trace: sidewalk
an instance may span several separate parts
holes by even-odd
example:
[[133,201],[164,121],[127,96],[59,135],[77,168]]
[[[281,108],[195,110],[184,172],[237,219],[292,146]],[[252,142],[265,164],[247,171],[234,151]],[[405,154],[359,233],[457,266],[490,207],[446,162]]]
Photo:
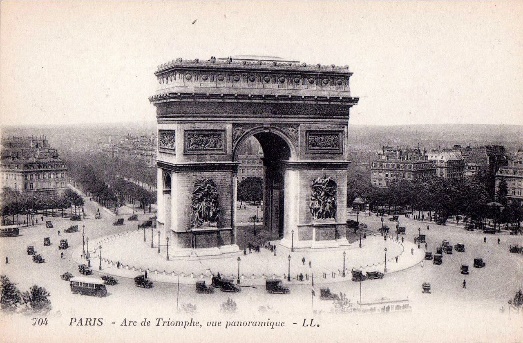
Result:
[[[216,256],[166,259],[166,247],[162,246],[158,255],[156,232],[153,234],[154,240],[152,249],[150,229],[146,231],[146,242],[144,242],[143,230],[134,230],[102,238],[93,244],[94,247],[102,246],[102,273],[131,278],[148,271],[148,275],[151,280],[161,282],[178,282],[178,275],[180,283],[193,284],[198,279],[210,280],[213,274],[219,273],[225,277],[237,280],[239,268],[241,283],[245,285],[263,285],[266,278],[278,278],[286,280],[290,267],[291,284],[308,284],[314,274],[314,283],[326,283],[350,281],[352,268],[364,271],[384,271],[385,247],[387,248],[387,274],[409,268],[419,263],[424,257],[424,250],[409,242],[402,243],[391,238],[386,241],[379,235],[366,237],[360,249],[357,242],[344,249],[317,249],[291,252],[278,244],[276,256],[270,251],[262,248],[259,253],[255,252],[244,254],[242,250],[237,253]],[[96,247],[90,251],[93,270],[98,270],[99,262],[99,252]],[[73,254],[78,263],[86,263],[81,257],[81,250],[77,249]],[[299,274],[303,274],[303,281],[299,281]],[[343,277],[343,267],[345,263],[345,277]],[[287,256],[291,256],[290,263]],[[120,263],[120,269],[116,266]]]

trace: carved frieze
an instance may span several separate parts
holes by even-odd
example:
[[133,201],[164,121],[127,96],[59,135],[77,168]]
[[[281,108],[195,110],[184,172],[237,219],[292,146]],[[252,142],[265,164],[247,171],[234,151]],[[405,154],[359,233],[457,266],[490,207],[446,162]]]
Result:
[[225,130],[185,130],[184,133],[184,154],[195,154],[218,153],[226,153]]
[[318,220],[336,218],[337,208],[337,184],[331,177],[324,176],[316,179],[312,182],[311,189],[311,197],[309,206],[313,219]]
[[159,151],[164,152],[175,154],[175,130],[159,130],[158,135],[158,143]]
[[330,153],[339,154],[343,153],[343,131],[316,131],[306,131],[306,147],[308,153]]

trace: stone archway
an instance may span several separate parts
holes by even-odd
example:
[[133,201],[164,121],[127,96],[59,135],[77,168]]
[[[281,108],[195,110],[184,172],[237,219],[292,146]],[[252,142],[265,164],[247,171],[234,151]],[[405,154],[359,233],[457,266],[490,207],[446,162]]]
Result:
[[[158,135],[158,224],[165,232],[164,237],[170,237],[174,253],[184,254],[186,250],[208,251],[212,254],[237,251],[235,219],[238,163],[235,158],[235,149],[246,137],[255,136],[264,149],[264,165],[271,184],[266,187],[271,205],[269,219],[277,222],[278,237],[282,238],[281,244],[294,248],[329,247],[347,243],[343,231],[346,226],[346,214],[344,210],[335,211],[331,208],[345,209],[346,205],[347,140],[349,111],[359,100],[350,95],[349,79],[352,74],[347,67],[312,65],[278,59],[238,58],[217,59],[213,57],[207,61],[178,59],[160,66],[155,74],[159,84],[157,93],[149,99],[157,107]],[[171,189],[163,187],[166,174],[171,177]],[[329,185],[330,195],[326,199],[327,189],[322,190],[323,185]]]

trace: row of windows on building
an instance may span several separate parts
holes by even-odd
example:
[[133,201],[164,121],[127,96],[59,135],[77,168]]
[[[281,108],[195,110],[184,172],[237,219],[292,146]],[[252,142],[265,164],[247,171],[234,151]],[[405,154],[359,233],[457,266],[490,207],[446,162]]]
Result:
[[35,180],[48,179],[61,178],[65,178],[65,172],[46,172],[44,173],[25,174],[24,176],[25,180]]
[[31,183],[25,183],[24,186],[24,190],[32,190],[46,188],[52,188],[65,187],[65,182],[45,182],[35,183],[29,182]]

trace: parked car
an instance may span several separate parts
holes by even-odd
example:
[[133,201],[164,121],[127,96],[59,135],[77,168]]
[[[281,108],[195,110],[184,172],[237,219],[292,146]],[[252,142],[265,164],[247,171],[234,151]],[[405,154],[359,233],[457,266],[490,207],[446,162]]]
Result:
[[95,219],[101,219],[101,214],[100,213],[96,213],[95,215]]
[[419,235],[415,237],[415,242],[420,243],[425,243],[426,241],[426,235],[422,234]]
[[432,260],[433,258],[433,253],[431,252],[426,252],[425,255],[425,260]]
[[79,215],[72,215],[70,218],[71,221],[81,221],[81,216]]
[[105,286],[106,285],[114,285],[118,284],[118,280],[112,276],[106,275],[105,275],[100,278],[104,281]]
[[113,224],[115,226],[119,226],[124,224],[124,219],[122,218],[120,218],[116,220]]
[[153,286],[153,282],[145,278],[145,275],[140,275],[134,278],[135,285],[138,287],[147,288],[152,288]]
[[447,245],[444,249],[445,253],[448,254],[452,254],[453,252],[453,247],[451,245]]
[[128,221],[137,221],[138,219],[138,215],[136,214],[131,215],[129,218],[128,216]]
[[368,280],[369,279],[382,279],[384,277],[384,273],[383,273],[376,271],[366,272]]
[[44,240],[44,246],[50,246],[51,244],[50,237],[45,237]]
[[290,293],[290,291],[288,287],[283,286],[282,281],[283,280],[277,279],[270,279],[266,280],[266,291],[271,294],[286,294]]
[[431,293],[431,284],[427,282],[424,282],[422,285],[422,289],[423,293]]
[[398,215],[394,215],[388,219],[390,220],[388,221],[398,221],[399,217]]
[[443,247],[445,247],[451,244],[450,243],[448,240],[443,240],[441,246]]
[[436,250],[436,254],[442,254],[443,252],[443,248],[441,247],[437,247]]
[[398,227],[396,231],[398,235],[399,234],[406,234],[406,227],[401,226],[399,227]]
[[352,281],[358,282],[366,280],[367,277],[366,277],[361,270],[352,270]]
[[70,281],[70,280],[73,276],[74,275],[68,272],[67,272],[61,275],[61,279],[66,281]]
[[197,281],[196,284],[196,292],[200,294],[209,294],[214,293],[214,288],[210,286],[207,286],[205,281]]
[[91,275],[93,273],[91,269],[87,265],[83,264],[80,264],[78,267],[79,272],[84,275]]
[[443,256],[440,254],[436,254],[434,255],[433,264],[440,265],[441,265],[443,261],[442,258]]
[[33,262],[38,263],[45,263],[45,259],[39,254],[35,254],[37,255],[33,255]]
[[54,227],[51,221],[46,221],[46,228],[53,228]]
[[454,247],[457,252],[465,252],[465,245],[461,243],[459,243],[454,246]]
[[468,231],[474,231],[475,229],[475,225],[471,223],[470,223],[466,225],[465,229]]
[[477,268],[481,268],[485,267],[486,264],[485,263],[482,258],[475,258],[474,261],[474,267]]
[[492,228],[486,228],[482,231],[486,234],[496,234],[496,229]]
[[67,239],[61,239],[59,245],[59,250],[66,249],[69,247]]
[[65,230],[63,230],[67,233],[71,233],[78,232],[79,230],[78,225],[73,225],[71,226]]
[[140,226],[137,227],[142,228],[148,228],[153,226],[153,222],[152,220],[148,220],[138,225]]
[[34,246],[28,246],[27,249],[27,254],[30,255],[34,255],[36,252],[34,248]]
[[320,299],[323,300],[337,300],[340,298],[339,295],[331,293],[330,289],[328,288],[321,288],[320,291]]
[[461,265],[461,266],[460,270],[461,274],[468,275],[469,273],[469,269],[468,265]]
[[509,250],[510,253],[523,253],[523,246],[520,246],[516,244],[515,246],[510,245]]
[[218,274],[217,276],[213,276],[212,279],[212,286],[218,288],[220,288],[221,291],[226,292],[239,292],[240,288],[236,286],[232,280],[227,279],[223,278]]

